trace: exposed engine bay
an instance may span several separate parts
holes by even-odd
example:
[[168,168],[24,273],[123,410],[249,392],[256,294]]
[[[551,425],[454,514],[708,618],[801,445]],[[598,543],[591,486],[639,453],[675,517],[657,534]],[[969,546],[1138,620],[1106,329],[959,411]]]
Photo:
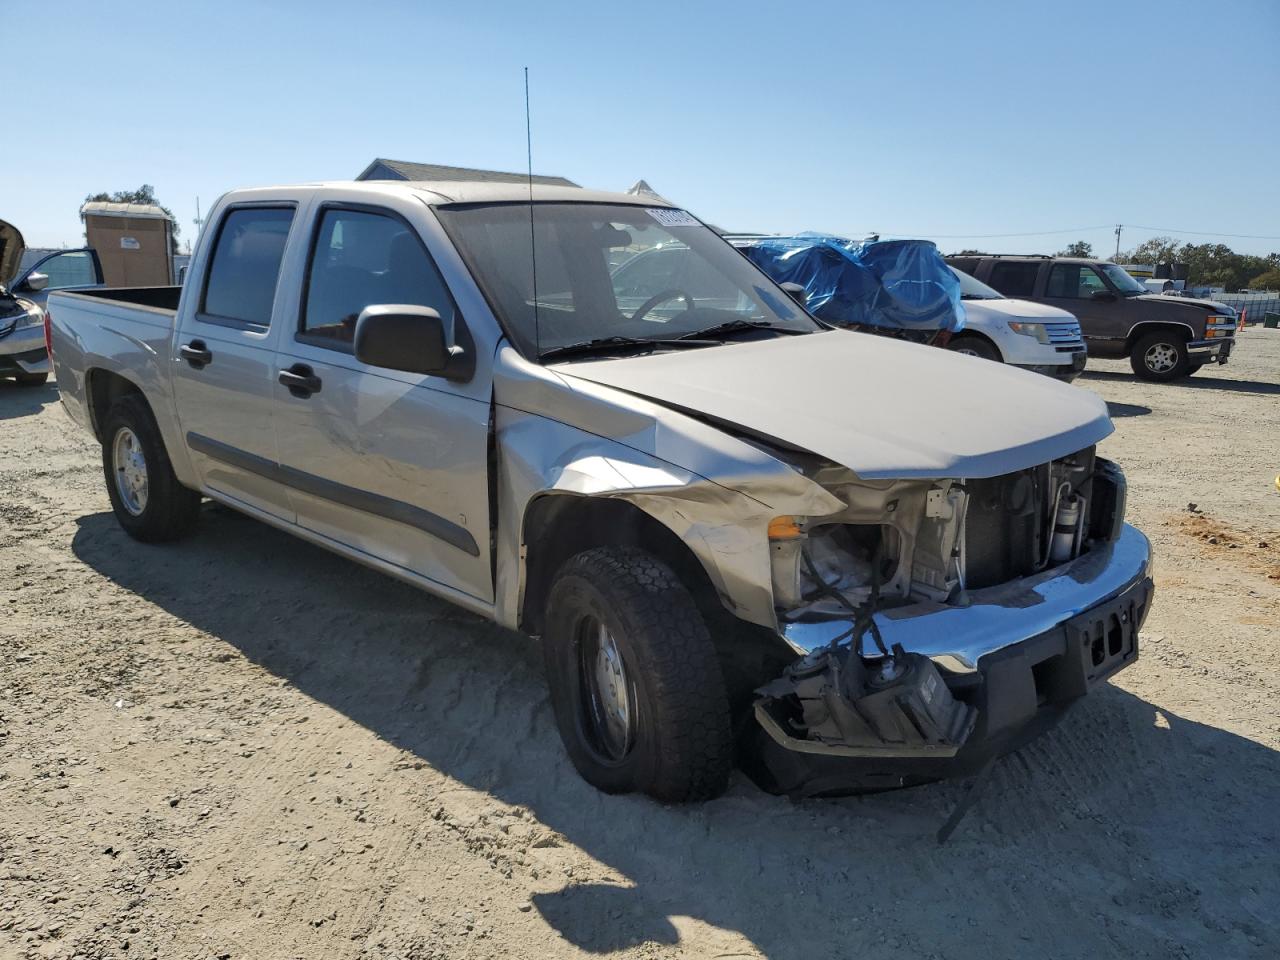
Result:
[[769,736],[791,751],[861,758],[954,758],[979,724],[981,676],[951,677],[932,659],[882,636],[881,622],[896,609],[938,611],[969,608],[975,593],[1054,570],[1117,538],[1123,525],[1124,481],[1119,469],[1089,448],[1049,463],[990,479],[862,481],[841,467],[822,465],[810,475],[848,506],[838,514],[811,519],[781,518],[770,527],[774,597],[782,625],[827,622],[827,642],[807,650],[776,679],[758,691],[756,716]]

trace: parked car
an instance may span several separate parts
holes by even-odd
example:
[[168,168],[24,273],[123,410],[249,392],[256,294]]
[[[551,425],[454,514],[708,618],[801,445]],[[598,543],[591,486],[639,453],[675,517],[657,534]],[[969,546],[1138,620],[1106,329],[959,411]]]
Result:
[[951,350],[1008,364],[1069,382],[1078,377],[1085,367],[1087,355],[1079,322],[1067,311],[1030,301],[1010,299],[966,273],[953,267],[960,281],[965,312],[965,326],[963,331],[949,340],[946,346]]
[[1109,358],[1129,357],[1134,374],[1146,380],[1171,381],[1189,375],[1208,363],[1226,364],[1233,348],[1236,316],[1229,306],[1213,301],[1155,295],[1116,264],[1105,261],[1065,257],[986,255],[948,257],[948,263],[1012,298],[1035,301],[1070,311],[1079,319],[1089,356]]
[[44,311],[30,296],[43,290],[49,278],[40,273],[27,273],[21,284],[11,289],[8,284],[18,274],[25,245],[21,233],[9,223],[0,219],[0,377],[11,377],[22,386],[37,386],[46,382],[50,372],[45,338]]
[[[584,778],[607,792],[643,791],[669,802],[709,798],[724,788],[737,749],[766,788],[798,794],[902,785],[972,771],[1051,725],[1067,706],[1133,660],[1152,593],[1149,541],[1125,522],[1123,473],[1094,450],[1112,429],[1104,403],[1091,393],[956,354],[822,326],[703,222],[655,198],[527,184],[366,182],[236,190],[212,209],[183,287],[55,293],[50,299],[53,362],[65,409],[101,441],[107,494],[123,530],[142,542],[175,540],[193,531],[205,496],[542,640],[555,718],[571,759]],[[659,279],[621,291],[609,273],[614,253],[681,244],[688,284]],[[724,291],[716,306],[700,306],[690,291],[705,284]]]

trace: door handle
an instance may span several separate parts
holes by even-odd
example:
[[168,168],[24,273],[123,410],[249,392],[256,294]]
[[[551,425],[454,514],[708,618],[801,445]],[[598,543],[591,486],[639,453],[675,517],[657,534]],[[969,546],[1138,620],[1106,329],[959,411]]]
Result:
[[293,396],[299,398],[307,398],[321,390],[322,382],[309,365],[301,363],[297,363],[286,370],[281,370],[278,375],[278,382],[286,387]]
[[181,358],[185,360],[195,369],[201,369],[212,361],[212,354],[203,341],[197,339],[181,346],[179,351]]

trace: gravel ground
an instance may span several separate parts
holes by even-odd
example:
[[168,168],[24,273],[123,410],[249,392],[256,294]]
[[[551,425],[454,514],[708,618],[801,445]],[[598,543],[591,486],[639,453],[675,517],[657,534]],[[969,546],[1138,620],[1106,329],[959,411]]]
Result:
[[1108,400],[1118,428],[1102,449],[1129,472],[1131,517],[1156,543],[1158,593],[1138,664],[1084,702],[1056,730],[996,767],[987,790],[946,847],[932,836],[965,791],[954,782],[858,799],[788,803],[736,777],[726,797],[700,807],[666,808],[641,798],[601,796],[578,780],[559,746],[535,651],[526,640],[262,525],[212,505],[196,538],[172,547],[146,547],[126,539],[109,514],[96,448],[59,410],[55,390],[0,386],[0,948],[0,957],[171,958],[704,957],[1207,958],[1280,956],[1280,697],[1280,491],[1280,331],[1248,330],[1231,363],[1170,386],[1137,383],[1122,363],[1094,362],[1079,384]]

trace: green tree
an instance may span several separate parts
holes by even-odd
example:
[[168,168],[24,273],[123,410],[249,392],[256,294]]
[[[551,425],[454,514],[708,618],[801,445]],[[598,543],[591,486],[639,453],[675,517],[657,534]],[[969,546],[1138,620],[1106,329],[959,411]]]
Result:
[[1058,252],[1056,256],[1066,257],[1087,258],[1091,258],[1094,256],[1091,243],[1084,241],[1076,241],[1068,245],[1065,249]]
[[132,203],[158,206],[170,218],[175,251],[177,247],[177,241],[180,234],[180,225],[171,210],[159,202],[155,195],[153,186],[149,184],[143,184],[140,188],[133,190],[123,190],[112,193],[102,192],[89,195],[85,198],[85,203],[94,202],[107,202]]
[[1272,268],[1250,280],[1248,285],[1251,289],[1266,290],[1280,290],[1280,267],[1272,267]]
[[1148,239],[1132,250],[1122,252],[1114,258],[1116,262],[1153,265],[1164,262],[1176,262],[1180,243],[1173,237],[1162,236]]
[[989,255],[984,251],[973,249],[964,249],[953,255],[954,256],[984,256]]

